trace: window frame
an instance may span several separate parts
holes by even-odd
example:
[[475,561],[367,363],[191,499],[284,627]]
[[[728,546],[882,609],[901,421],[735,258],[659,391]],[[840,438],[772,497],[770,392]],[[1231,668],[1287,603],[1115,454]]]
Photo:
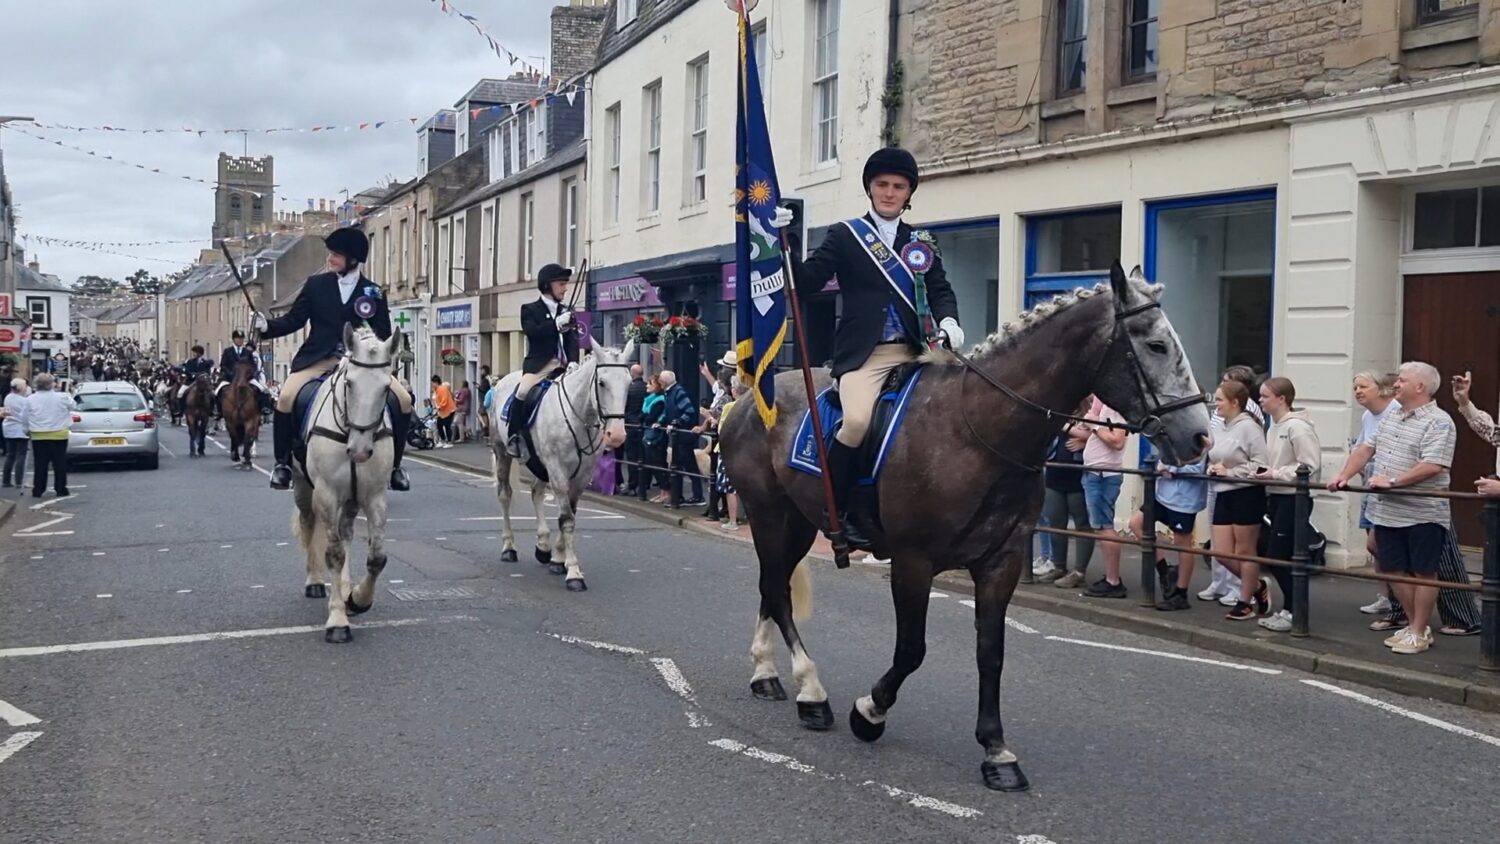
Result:
[[708,132],[711,85],[709,55],[705,54],[688,64],[689,92],[687,113],[689,134],[686,160],[689,166],[686,205],[697,206],[707,202],[708,142]]
[[809,66],[812,74],[812,158],[815,169],[835,165],[839,159],[839,17],[841,13],[841,0],[813,0],[812,61]]
[[[1056,68],[1054,84],[1056,98],[1068,97],[1084,92],[1087,86],[1089,0],[1058,0],[1057,25],[1054,59]],[[1067,72],[1066,57],[1067,49],[1074,44],[1079,44],[1083,70],[1079,84],[1075,87],[1068,87],[1064,81]],[[1068,39],[1065,30],[1068,6],[1076,3],[1080,7],[1078,13],[1082,20],[1081,36],[1074,39]]]
[[659,79],[643,87],[643,107],[642,124],[644,133],[643,142],[642,201],[643,218],[659,214],[661,209],[661,181],[662,167],[661,152],[662,130],[662,81]]
[[[438,257],[437,272],[438,278],[434,279],[431,286],[434,294],[441,295],[451,291],[451,231],[447,220],[437,222],[437,243]],[[442,285],[443,294],[438,294],[439,285]]]
[[535,192],[527,192],[521,196],[520,204],[521,208],[521,274],[523,279],[528,282],[534,280],[535,212]]
[[616,30],[621,31],[630,25],[638,15],[639,0],[617,0],[616,9]]
[[486,204],[481,209],[481,237],[480,248],[482,264],[480,270],[480,289],[495,286],[495,247],[493,231],[494,227],[496,206],[492,204]]
[[[1400,245],[1399,268],[1402,274],[1429,274],[1479,272],[1492,272],[1500,270],[1500,246],[1478,246],[1480,229],[1482,222],[1483,189],[1500,190],[1500,177],[1486,178],[1451,179],[1409,186],[1402,193],[1402,229]],[[1464,189],[1482,191],[1477,199],[1475,245],[1468,247],[1449,247],[1419,250],[1415,248],[1416,194]]]
[[[1129,84],[1152,81],[1156,78],[1159,65],[1159,21],[1161,8],[1160,0],[1147,0],[1150,13],[1150,3],[1156,2],[1155,13],[1139,20],[1131,20],[1135,7],[1135,0],[1124,0],[1125,5],[1122,16],[1122,28],[1123,42],[1121,48],[1122,65],[1121,70],[1121,77],[1124,84]],[[1150,70],[1137,73],[1132,72],[1132,59],[1133,31],[1137,28],[1155,28],[1157,32],[1157,49],[1152,54],[1153,65]]]
[[1055,272],[1041,272],[1037,271],[1038,243],[1038,227],[1044,223],[1073,217],[1094,215],[1103,212],[1113,211],[1120,216],[1120,236],[1122,247],[1124,242],[1123,209],[1122,205],[1114,204],[1073,209],[1063,212],[1028,215],[1024,216],[1024,267],[1022,291],[1024,305],[1027,310],[1034,305],[1033,297],[1038,294],[1056,294],[1069,292],[1078,287],[1086,287],[1109,280],[1111,270],[1107,267],[1096,270]]
[[608,162],[608,174],[606,189],[609,193],[606,209],[605,225],[613,227],[619,224],[621,212],[621,195],[622,175],[621,171],[622,133],[621,104],[617,102],[606,110],[606,125],[610,132],[610,156]]
[[1448,9],[1428,11],[1426,7],[1431,0],[1417,0],[1415,13],[1417,27],[1448,22],[1462,18],[1477,15],[1481,4],[1476,0],[1466,5]]
[[751,26],[756,50],[756,59],[763,104],[766,108],[767,115],[770,115],[771,85],[771,65],[773,57],[770,47],[770,31],[767,20],[763,20]]
[[579,181],[576,176],[563,180],[563,237],[564,265],[571,267],[576,266],[578,251],[579,213]]
[[[26,311],[28,319],[33,329],[52,330],[51,315],[52,311],[50,296],[26,296]],[[36,315],[37,311],[36,305],[42,305],[43,318],[39,321]]]

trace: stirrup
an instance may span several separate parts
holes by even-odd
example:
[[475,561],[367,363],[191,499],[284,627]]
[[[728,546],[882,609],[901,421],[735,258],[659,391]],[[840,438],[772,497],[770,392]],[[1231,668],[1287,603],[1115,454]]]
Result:
[[388,486],[390,490],[399,491],[410,491],[410,482],[408,476],[403,467],[395,467],[392,470]]
[[285,464],[277,463],[273,470],[270,479],[270,487],[274,489],[283,490],[289,489],[292,478],[291,469]]

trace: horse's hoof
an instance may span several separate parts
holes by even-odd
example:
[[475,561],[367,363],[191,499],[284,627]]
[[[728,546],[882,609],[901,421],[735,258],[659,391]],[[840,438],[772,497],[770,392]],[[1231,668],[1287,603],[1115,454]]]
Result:
[[518,562],[518,553],[513,549],[503,550],[500,559],[502,563],[514,563]]
[[1029,790],[1029,781],[1016,762],[1000,763],[994,763],[986,761],[981,764],[981,772],[986,786],[990,789],[1005,792],[1020,792]]
[[828,731],[832,729],[834,722],[833,711],[827,700],[820,702],[797,702],[799,718],[804,728],[815,731]]
[[352,633],[349,626],[328,627],[325,631],[325,642],[338,644],[347,643],[352,640]]
[[347,598],[345,602],[345,608],[347,613],[353,615],[360,615],[370,610],[373,604],[361,606],[354,602],[351,598]]
[[541,564],[546,565],[550,563],[552,558],[550,550],[544,550],[540,548],[536,548],[534,552],[536,561]]
[[771,677],[752,680],[751,687],[752,694],[759,699],[769,701],[785,701],[788,697],[778,677]]
[[309,584],[305,585],[304,594],[306,598],[315,599],[323,599],[327,597],[326,590],[324,584],[318,583],[314,584]]
[[580,578],[566,580],[565,585],[567,590],[571,592],[580,592],[587,591],[587,586],[584,580]]
[[567,569],[565,564],[558,562],[548,562],[548,570],[550,574],[559,576],[566,574]]
[[855,737],[867,743],[875,741],[882,737],[886,727],[885,722],[875,723],[865,718],[856,705],[852,707],[849,717],[850,728]]

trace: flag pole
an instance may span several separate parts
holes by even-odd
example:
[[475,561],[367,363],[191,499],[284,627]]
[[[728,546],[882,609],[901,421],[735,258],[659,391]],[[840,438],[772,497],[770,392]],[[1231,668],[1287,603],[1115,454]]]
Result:
[[803,379],[819,464],[822,468],[821,477],[829,526],[829,535],[837,569],[847,568],[850,564],[849,557],[850,549],[843,533],[822,424],[817,405],[816,393],[809,359],[809,351],[799,303],[785,229],[779,229],[778,234],[781,242],[783,266],[786,277],[787,302],[793,324],[796,353]]

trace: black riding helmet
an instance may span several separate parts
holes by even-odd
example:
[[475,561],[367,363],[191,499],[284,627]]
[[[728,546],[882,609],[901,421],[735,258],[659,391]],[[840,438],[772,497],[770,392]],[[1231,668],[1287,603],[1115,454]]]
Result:
[[245,332],[241,329],[234,329],[231,335],[232,339],[236,339],[243,340],[246,336]]
[[363,264],[368,257],[369,243],[367,236],[359,229],[351,227],[344,227],[334,231],[325,238],[326,248],[345,257],[353,265]]
[[862,183],[867,196],[872,182],[878,175],[901,175],[909,180],[913,194],[918,187],[919,179],[917,164],[913,155],[904,149],[895,147],[888,147],[877,150],[869,157],[863,169]]
[[554,263],[546,265],[539,270],[537,278],[537,285],[539,290],[545,293],[550,292],[550,284],[555,281],[571,279],[573,269]]

